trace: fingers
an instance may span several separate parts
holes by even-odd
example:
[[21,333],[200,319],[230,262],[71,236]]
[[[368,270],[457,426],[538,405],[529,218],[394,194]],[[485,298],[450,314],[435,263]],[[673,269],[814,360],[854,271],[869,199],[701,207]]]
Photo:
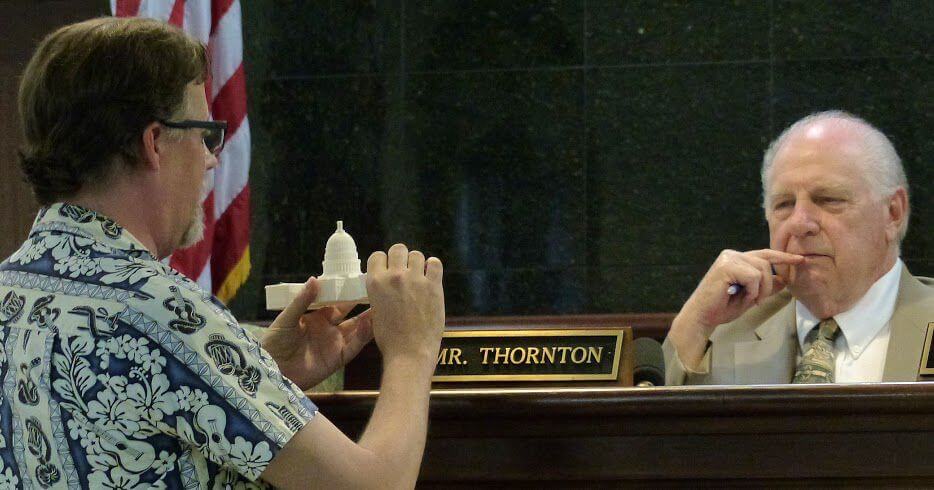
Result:
[[745,290],[743,298],[744,302],[753,302],[759,297],[762,280],[761,271],[756,267],[750,263],[745,261],[739,261],[731,266],[731,270],[728,271],[727,282],[741,284]]
[[368,259],[367,264],[367,273],[382,271],[387,269],[387,254],[381,251],[377,251],[372,253]]
[[781,279],[784,283],[788,280],[791,269],[795,264],[778,264],[773,266],[773,276],[777,279]]
[[388,250],[388,266],[389,270],[398,271],[402,271],[406,269],[408,260],[408,250],[406,246],[402,244],[395,244]]
[[271,327],[284,328],[290,328],[298,325],[299,320],[307,310],[309,305],[316,299],[319,290],[319,286],[315,278],[311,277],[305,284],[303,289],[275,319]]
[[787,270],[790,265],[797,264],[804,260],[804,256],[768,249],[746,252],[738,252],[730,250],[726,250],[721,254],[720,267],[725,275],[724,279],[730,284],[737,283],[742,285],[746,290],[743,296],[743,303],[748,305],[757,304],[763,299],[776,293],[785,287],[784,277],[776,275],[775,264],[779,264],[779,269]]
[[369,335],[365,336],[368,339],[372,334],[372,316],[371,309],[367,309],[356,316],[342,322],[338,327],[344,336],[353,335],[361,329],[365,331],[369,331]]
[[423,253],[417,250],[409,251],[407,247],[403,244],[396,244],[389,248],[388,253],[378,252],[374,252],[369,258],[367,264],[367,272],[376,272],[382,270],[387,270],[401,271],[405,270],[415,273],[428,275],[429,270],[431,273],[431,277],[436,280],[440,280],[443,272],[443,268],[440,260],[434,257],[427,259]]
[[426,261],[425,268],[425,273],[426,277],[434,282],[440,282],[442,278],[443,274],[443,266],[441,260],[436,257],[431,257]]
[[357,305],[357,303],[342,303],[327,308],[327,318],[332,325],[336,325],[346,317]]
[[790,267],[801,263],[805,260],[804,256],[771,249],[764,249],[748,252],[748,255],[765,260],[769,263],[770,269],[770,276],[774,279],[781,278],[782,282],[782,287],[772,287],[771,293],[773,294],[784,288],[784,281],[788,276]]
[[786,281],[791,267],[801,263],[805,260],[804,256],[771,249],[763,249],[749,252],[746,254],[751,258],[758,259],[757,266],[763,270],[763,274],[764,282],[767,283],[766,291],[761,295],[762,298],[767,297],[784,289],[787,284]]
[[[790,267],[804,260],[802,256],[774,250],[765,249],[746,252],[725,250],[718,256],[678,315],[680,325],[694,325],[686,328],[696,331],[690,335],[698,334],[705,339],[711,335],[718,325],[724,324],[737,318],[754,305],[782,290],[786,284],[786,279],[773,273],[773,265],[777,265],[778,269]],[[737,289],[732,286],[742,286]]]
[[746,254],[767,260],[771,264],[800,264],[804,259],[803,255],[794,254],[771,249],[762,249],[760,250],[746,252]]
[[367,310],[353,318],[346,320],[338,326],[345,340],[345,349],[348,355],[346,359],[348,360],[356,355],[373,337],[373,332],[371,314],[371,310]]
[[375,252],[369,257],[367,265],[367,280],[369,285],[374,277],[371,273],[377,273],[381,271],[406,271],[410,274],[417,275],[423,275],[433,282],[440,282],[443,275],[442,261],[435,257],[426,258],[424,254],[417,250],[409,251],[405,244],[394,244],[387,253]]
[[408,268],[411,273],[419,275],[424,275],[425,267],[425,257],[421,252],[417,251],[410,251],[408,254]]
[[773,292],[773,283],[772,266],[768,261],[755,256],[748,257],[750,264],[756,268],[760,279],[759,294],[756,298],[756,303],[758,303],[758,299],[770,296]]

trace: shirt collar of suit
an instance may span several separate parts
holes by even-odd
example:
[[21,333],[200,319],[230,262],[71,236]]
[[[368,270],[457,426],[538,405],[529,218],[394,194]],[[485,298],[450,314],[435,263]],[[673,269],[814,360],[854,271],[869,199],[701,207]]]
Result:
[[[892,268],[872,285],[866,293],[851,309],[834,316],[845,339],[845,345],[851,357],[856,359],[889,321],[894,311],[898,293],[899,281],[904,263],[898,258]],[[796,301],[796,326],[800,349],[803,353],[806,336],[820,321],[800,302]]]

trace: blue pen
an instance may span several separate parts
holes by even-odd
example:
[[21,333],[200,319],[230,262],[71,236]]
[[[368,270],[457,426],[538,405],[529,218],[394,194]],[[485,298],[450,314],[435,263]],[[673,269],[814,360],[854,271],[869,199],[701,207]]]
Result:
[[[734,296],[744,289],[744,285],[737,283],[731,283],[727,290],[727,294],[730,296]],[[772,276],[777,275],[774,265],[771,265]]]

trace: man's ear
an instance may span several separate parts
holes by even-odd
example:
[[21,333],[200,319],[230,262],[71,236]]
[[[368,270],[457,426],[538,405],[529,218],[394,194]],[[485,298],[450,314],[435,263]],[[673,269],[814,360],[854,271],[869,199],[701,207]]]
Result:
[[162,150],[166,134],[165,129],[157,122],[153,122],[144,128],[141,141],[141,152],[142,162],[146,169],[158,170],[161,165]]
[[901,187],[889,198],[886,209],[888,221],[886,228],[886,235],[890,242],[894,242],[898,240],[898,234],[905,220],[907,220],[909,215],[909,205],[907,191]]

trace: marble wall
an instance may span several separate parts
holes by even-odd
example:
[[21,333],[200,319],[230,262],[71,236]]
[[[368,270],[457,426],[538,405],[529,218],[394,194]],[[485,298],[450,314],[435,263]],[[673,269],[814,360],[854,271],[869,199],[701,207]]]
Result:
[[904,161],[912,187],[913,217],[902,255],[914,274],[934,275],[934,139],[934,2],[903,0],[860,2],[752,0],[716,1],[412,1],[282,2],[243,1],[253,154],[253,275],[232,306],[240,318],[266,318],[261,285],[320,274],[324,245],[338,218],[356,239],[362,258],[399,240],[444,260],[448,315],[485,315],[677,311],[721,248],[749,249],[767,246],[768,236],[760,205],[759,164],[764,147],[789,123],[813,111],[840,107],[865,117],[891,136]]

